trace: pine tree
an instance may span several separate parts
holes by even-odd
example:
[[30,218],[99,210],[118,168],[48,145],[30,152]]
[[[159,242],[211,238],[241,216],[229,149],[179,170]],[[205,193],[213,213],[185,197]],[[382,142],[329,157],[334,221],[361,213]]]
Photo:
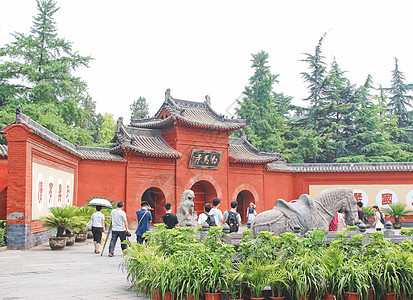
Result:
[[413,90],[413,84],[407,84],[406,79],[403,73],[399,69],[398,63],[398,59],[395,57],[395,68],[392,72],[391,86],[388,90],[391,96],[390,97],[389,105],[391,108],[393,114],[398,116],[398,125],[401,129],[412,125],[412,120],[411,116],[408,112],[408,107],[411,108],[412,106],[411,102],[413,98],[413,96],[408,94]]
[[146,99],[143,97],[139,97],[138,99],[133,102],[130,106],[131,114],[131,119],[142,118],[148,117],[149,109]]
[[[72,50],[72,44],[63,39],[58,37],[54,14],[59,10],[54,0],[37,0],[38,13],[35,17],[29,34],[13,33],[14,41],[0,48],[0,104],[2,115],[1,125],[6,125],[14,115],[17,104],[21,104],[24,112],[41,124],[75,144],[78,140],[82,144],[93,143],[93,133],[97,128],[97,124],[94,101],[88,96],[86,83],[80,78],[73,75],[73,71],[82,66],[88,67],[91,56],[81,56],[76,52]],[[54,120],[59,120],[64,126],[57,125]],[[38,112],[47,111],[46,115]]]
[[307,119],[306,124],[309,129],[318,131],[319,122],[323,119],[321,110],[320,106],[322,106],[324,98],[324,93],[328,83],[327,77],[326,64],[324,61],[325,56],[322,56],[322,44],[326,34],[326,32],[320,39],[315,49],[315,53],[313,54],[305,53],[306,59],[300,60],[309,64],[308,68],[310,72],[302,72],[301,74],[304,80],[308,85],[310,95],[303,100],[309,101],[309,110]]
[[273,84],[277,81],[278,76],[271,73],[268,64],[269,54],[261,50],[259,53],[252,55],[252,66],[255,70],[254,74],[249,81],[249,86],[246,86],[243,94],[244,96],[241,101],[238,100],[239,107],[236,108],[237,116],[246,118],[248,126],[245,130],[249,141],[256,147],[262,150],[271,152],[278,151],[283,147],[280,132],[279,130],[283,123],[282,116],[277,112],[274,100]]

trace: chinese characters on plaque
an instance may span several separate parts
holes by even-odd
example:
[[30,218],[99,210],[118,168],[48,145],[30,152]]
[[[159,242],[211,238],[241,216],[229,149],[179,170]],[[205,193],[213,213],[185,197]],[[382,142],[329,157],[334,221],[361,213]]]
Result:
[[205,169],[212,169],[217,170],[220,162],[222,152],[220,151],[213,151],[201,150],[193,149],[190,157],[189,164],[188,168]]

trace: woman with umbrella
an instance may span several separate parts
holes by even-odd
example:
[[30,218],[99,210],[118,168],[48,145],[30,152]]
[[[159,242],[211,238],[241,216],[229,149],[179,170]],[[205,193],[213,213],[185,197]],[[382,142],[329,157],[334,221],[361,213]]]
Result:
[[100,248],[102,236],[102,232],[106,232],[105,227],[105,217],[101,211],[102,207],[103,206],[97,205],[96,208],[96,212],[93,213],[91,217],[92,225],[92,230],[95,250],[93,251],[97,254],[100,253]]
[[95,206],[97,211],[93,213],[91,217],[93,238],[95,250],[93,251],[97,254],[100,253],[100,248],[102,236],[103,231],[104,232],[106,233],[105,224],[105,217],[101,211],[102,207],[111,208],[113,208],[111,204],[108,200],[95,198],[89,202],[88,206]]

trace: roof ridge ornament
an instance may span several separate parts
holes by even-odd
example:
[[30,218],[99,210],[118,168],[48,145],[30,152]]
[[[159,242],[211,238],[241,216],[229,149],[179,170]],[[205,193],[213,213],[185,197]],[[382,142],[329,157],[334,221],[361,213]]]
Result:
[[211,100],[209,95],[206,95],[205,98],[206,98],[205,103],[210,106],[211,104]]
[[123,117],[119,117],[118,121],[117,122],[117,126],[116,131],[117,133],[120,132],[121,127],[123,126]]
[[20,118],[22,113],[22,108],[20,104],[19,103],[16,109],[16,119]]

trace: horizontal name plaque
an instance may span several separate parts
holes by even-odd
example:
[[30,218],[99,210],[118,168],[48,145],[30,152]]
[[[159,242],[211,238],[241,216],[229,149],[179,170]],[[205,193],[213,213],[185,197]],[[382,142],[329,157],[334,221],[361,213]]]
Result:
[[220,151],[215,151],[201,150],[193,149],[190,157],[189,164],[188,168],[199,169],[212,169],[217,170],[220,162],[222,152]]

